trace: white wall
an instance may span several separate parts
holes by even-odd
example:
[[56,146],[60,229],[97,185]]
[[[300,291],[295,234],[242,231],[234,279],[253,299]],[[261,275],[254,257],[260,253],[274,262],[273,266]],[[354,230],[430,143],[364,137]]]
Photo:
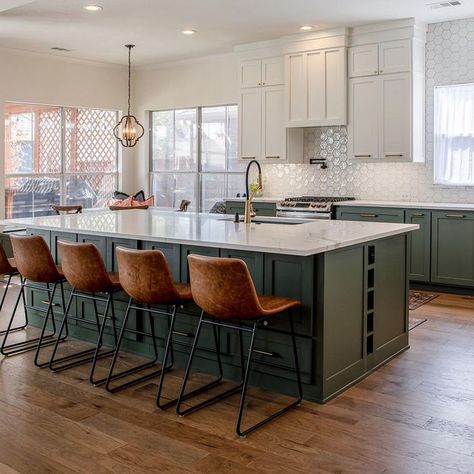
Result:
[[[137,117],[142,123],[147,124],[149,111],[154,110],[190,107],[208,105],[220,105],[237,103],[239,90],[237,80],[237,63],[233,55],[222,55],[151,68],[137,69],[134,73],[134,109],[137,113]],[[138,144],[135,157],[136,174],[135,189],[148,188],[149,138],[148,132],[144,139]]]
[[[91,107],[121,110],[126,109],[127,73],[125,68],[117,66],[111,66],[73,61],[67,61],[43,55],[4,50],[0,50],[0,117],[4,117],[4,105],[7,101],[56,105]],[[122,155],[122,165],[123,189],[132,191],[134,187],[134,169],[133,152],[125,151]],[[0,126],[0,200],[0,214],[4,216],[4,127]]]

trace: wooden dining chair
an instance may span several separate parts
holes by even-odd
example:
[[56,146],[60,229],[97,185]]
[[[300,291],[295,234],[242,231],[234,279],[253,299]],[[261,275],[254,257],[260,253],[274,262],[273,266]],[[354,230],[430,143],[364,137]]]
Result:
[[68,214],[77,214],[82,213],[82,209],[83,209],[82,205],[61,206],[59,205],[52,205],[51,207],[59,216],[61,213]]

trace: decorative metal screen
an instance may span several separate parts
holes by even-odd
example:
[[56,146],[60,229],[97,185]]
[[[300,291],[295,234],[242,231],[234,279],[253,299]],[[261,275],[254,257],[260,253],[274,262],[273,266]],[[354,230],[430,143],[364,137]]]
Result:
[[52,204],[81,204],[84,208],[105,206],[117,187],[117,170],[118,146],[112,132],[118,118],[118,113],[114,111],[37,105],[31,104],[12,104],[6,103],[5,108],[5,205],[7,218],[50,214]]
[[112,131],[118,119],[117,112],[104,110],[90,109],[80,109],[66,108],[65,113],[66,128],[65,133],[65,172],[76,172],[80,173],[97,172],[108,172],[115,171],[116,166],[117,142],[113,135]]
[[50,110],[36,112],[35,117],[35,129],[39,135],[35,139],[35,144],[38,151],[34,157],[35,164],[34,169],[36,173],[61,173],[62,123],[61,108],[54,108]]

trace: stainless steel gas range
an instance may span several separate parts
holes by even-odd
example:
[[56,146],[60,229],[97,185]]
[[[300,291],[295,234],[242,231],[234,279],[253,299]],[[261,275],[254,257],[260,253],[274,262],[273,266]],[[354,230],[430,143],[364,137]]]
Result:
[[354,200],[354,197],[330,197],[310,196],[289,197],[277,203],[277,217],[296,218],[319,219],[331,219],[333,216],[334,204],[340,202]]

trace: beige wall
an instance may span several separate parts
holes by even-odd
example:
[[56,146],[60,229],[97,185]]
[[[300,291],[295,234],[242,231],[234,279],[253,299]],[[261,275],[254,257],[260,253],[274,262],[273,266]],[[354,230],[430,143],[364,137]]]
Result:
[[[237,63],[235,57],[230,54],[200,59],[181,63],[164,65],[160,67],[139,69],[134,72],[134,108],[140,121],[146,125],[148,121],[148,111],[153,110],[211,105],[217,105],[238,103]],[[148,189],[149,136],[148,132],[139,144],[135,154],[136,164],[135,184],[137,189],[142,188]]]
[[[126,69],[122,67],[90,64],[62,60],[44,55],[38,55],[27,53],[0,50],[0,117],[4,117],[4,104],[9,101],[44,104],[90,107],[124,110],[126,106],[126,84],[127,76]],[[133,151],[125,151],[122,155],[121,165],[122,171],[121,175],[123,188],[130,191],[134,190],[135,182]],[[0,205],[0,213],[3,218],[4,211],[4,128],[0,125]]]

